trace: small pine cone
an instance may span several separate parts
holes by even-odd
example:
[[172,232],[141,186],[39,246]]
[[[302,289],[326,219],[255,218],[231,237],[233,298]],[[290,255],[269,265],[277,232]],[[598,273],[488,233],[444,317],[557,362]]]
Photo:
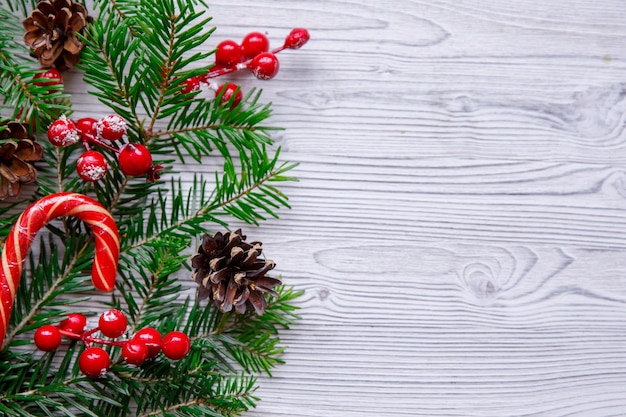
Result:
[[75,34],[83,34],[84,29],[91,20],[86,9],[82,4],[69,0],[42,0],[37,3],[36,9],[22,22],[25,30],[24,41],[30,48],[32,53],[39,61],[42,67],[48,68],[54,66],[59,70],[63,70],[75,67],[79,60],[80,54],[84,45]]
[[213,236],[204,235],[197,252],[191,260],[193,270],[192,277],[200,285],[197,296],[201,299],[209,297],[222,312],[229,312],[234,308],[237,313],[242,314],[249,310],[253,310],[259,315],[263,314],[267,304],[265,294],[277,295],[273,288],[282,282],[278,279],[264,275],[276,266],[273,261],[258,258],[262,255],[262,244],[258,242],[245,243],[246,236],[240,230],[223,234],[219,232]]
[[20,193],[22,184],[26,184],[34,182],[37,177],[37,172],[34,166],[28,162],[41,161],[43,154],[43,149],[34,139],[29,133],[27,125],[15,122],[1,123],[0,125],[0,200],[18,197]]

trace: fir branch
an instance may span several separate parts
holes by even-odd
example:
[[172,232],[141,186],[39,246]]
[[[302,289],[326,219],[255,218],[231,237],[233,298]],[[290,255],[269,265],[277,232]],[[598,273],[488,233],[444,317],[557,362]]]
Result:
[[250,312],[244,315],[235,315],[229,314],[224,316],[225,320],[220,320],[213,332],[215,338],[220,341],[231,356],[235,360],[248,372],[264,372],[271,377],[271,369],[277,365],[285,362],[279,357],[284,351],[285,347],[278,346],[280,341],[279,334],[279,329],[288,329],[300,318],[297,314],[298,307],[293,305],[293,301],[302,295],[303,291],[296,291],[292,288],[281,286],[276,289],[278,296],[270,299],[263,315],[259,316]]
[[[140,55],[140,43],[129,34],[129,20],[111,18],[105,21],[97,20],[90,25],[83,40],[86,46],[82,54],[79,66],[84,72],[85,81],[95,87],[97,91],[91,91],[102,103],[110,107],[136,127],[141,126],[143,122],[138,113],[138,103],[131,91],[136,90],[137,74],[126,74],[126,64],[133,58]],[[141,134],[140,130],[134,129],[137,135]]]
[[[134,400],[138,415],[211,416],[235,416],[255,406],[256,372],[267,372],[280,362],[279,330],[289,328],[297,318],[293,301],[301,293],[281,286],[278,297],[269,299],[265,315],[223,315],[215,308],[180,298],[182,287],[176,274],[186,263],[185,251],[210,224],[225,228],[232,217],[254,224],[268,216],[277,216],[278,208],[289,208],[288,199],[275,185],[294,179],[286,174],[297,164],[279,163],[280,148],[272,152],[271,128],[262,125],[270,115],[270,104],[260,104],[260,92],[251,92],[234,108],[179,91],[186,78],[202,74],[208,54],[194,52],[213,32],[205,28],[210,19],[194,11],[200,0],[166,0],[154,3],[137,0],[95,1],[101,16],[87,31],[81,66],[96,98],[129,121],[129,141],[146,143],[151,152],[166,159],[175,153],[183,164],[190,156],[199,162],[206,157],[223,162],[212,183],[198,176],[188,191],[180,181],[145,183],[127,178],[118,170],[112,170],[97,184],[84,184],[75,174],[76,149],[45,146],[46,164],[38,195],[67,190],[94,194],[115,216],[124,242],[119,266],[121,279],[110,303],[128,313],[131,332],[148,325],[164,332],[183,328],[193,339],[190,355],[174,363],[161,355],[137,368],[121,362],[119,350],[110,349],[114,363],[107,377],[93,380],[83,377],[76,362],[83,345],[75,342],[54,354],[38,356],[14,354],[12,349],[3,349],[0,372],[0,411],[11,415],[130,416]],[[90,263],[92,240],[79,220],[70,219],[50,225],[51,237],[43,242],[38,256],[31,257],[30,274],[23,275],[10,334],[3,347],[15,347],[28,341],[15,337],[42,324],[60,320],[65,303],[78,301],[86,278],[83,272]],[[32,92],[34,97],[61,98],[31,82],[33,74],[21,69],[24,86],[12,84],[4,88],[15,98],[18,91]],[[41,101],[41,106],[59,112],[63,106],[56,101]],[[111,164],[115,166],[115,154],[104,151]],[[0,76],[7,65],[0,55]],[[31,98],[19,98],[24,104]],[[6,59],[20,56],[17,52]]]
[[[124,247],[121,251],[126,252],[146,245],[150,245],[157,241],[168,241],[174,238],[184,238],[187,234],[197,235],[204,232],[204,222],[211,221],[222,225],[218,217],[222,213],[235,213],[239,218],[253,222],[262,216],[254,211],[253,205],[271,213],[270,205],[276,208],[281,206],[289,208],[287,197],[270,183],[284,181],[294,181],[294,178],[283,175],[297,165],[288,163],[275,168],[277,157],[273,160],[251,173],[257,176],[254,180],[239,183],[237,187],[226,179],[218,182],[210,199],[205,200],[208,183],[201,178],[195,178],[192,186],[184,198],[181,186],[176,187],[173,181],[171,189],[174,196],[172,209],[168,213],[167,206],[167,198],[159,191],[159,197],[148,206],[147,225],[143,221],[143,217],[130,221],[123,227],[135,240],[131,238],[126,240],[128,246]],[[238,208],[232,208],[236,203],[241,205],[240,200],[247,197],[251,198],[245,212]],[[158,211],[162,213],[160,222],[156,220]],[[226,186],[222,185],[227,182]]]
[[33,60],[29,57],[28,50],[24,44],[15,41],[16,37],[21,37],[23,30],[21,24],[13,13],[1,8],[0,13],[0,20],[4,23],[0,27],[0,92],[4,106],[10,110],[10,118],[17,120],[29,122],[33,131],[38,127],[47,125],[62,114],[69,113],[68,95],[61,92],[59,86],[49,85],[37,85],[36,76],[43,71],[39,69],[33,69]]

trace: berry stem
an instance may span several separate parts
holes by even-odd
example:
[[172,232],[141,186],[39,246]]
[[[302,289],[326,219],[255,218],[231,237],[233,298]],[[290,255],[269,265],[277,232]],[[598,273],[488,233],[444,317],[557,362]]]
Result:
[[232,73],[242,69],[246,69],[252,60],[247,60],[243,62],[231,67],[220,67],[215,70],[211,70],[202,77],[206,79],[213,78]]
[[80,338],[84,338],[88,337],[98,331],[100,330],[98,329],[100,328],[96,327],[92,329],[91,329],[88,331],[79,336]]
[[83,134],[83,142],[86,149],[89,150],[89,144],[93,144],[101,146],[111,151],[119,154],[120,150],[104,142],[97,138],[92,135]]
[[270,51],[272,54],[276,54],[288,48],[284,45],[280,47],[278,47]]
[[99,331],[99,327],[88,330],[82,334],[78,334],[61,329],[59,329],[60,334],[69,338],[74,339],[80,339],[87,346],[91,345],[92,343],[106,345],[117,346],[122,347],[127,341],[116,341],[108,340],[90,336]]
[[74,339],[81,339],[83,335],[79,335],[75,333],[60,329],[59,330],[60,334],[67,337]]
[[81,337],[81,339],[85,344],[86,345],[93,343],[97,344],[114,346],[123,347],[126,342],[127,341],[116,341],[93,337],[88,336],[86,337]]

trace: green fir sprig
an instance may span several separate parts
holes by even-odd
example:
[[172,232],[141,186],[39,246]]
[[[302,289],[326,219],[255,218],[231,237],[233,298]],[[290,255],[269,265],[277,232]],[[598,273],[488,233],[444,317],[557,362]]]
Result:
[[33,60],[29,58],[28,48],[17,37],[23,31],[20,18],[12,11],[19,7],[27,8],[29,3],[22,1],[17,3],[9,1],[10,7],[0,7],[0,93],[2,100],[0,104],[3,116],[9,119],[29,122],[32,130],[36,131],[39,127],[47,125],[62,114],[70,114],[69,95],[63,93],[59,86],[47,85],[37,82],[37,76],[44,71],[33,65]]
[[[81,39],[86,43],[79,68],[93,96],[128,122],[128,141],[144,144],[165,168],[166,177],[153,183],[125,176],[115,168],[97,183],[84,183],[75,172],[78,147],[56,148],[43,139],[44,161],[37,165],[40,175],[34,196],[0,206],[0,236],[5,236],[16,212],[31,199],[66,190],[92,195],[111,212],[118,225],[122,241],[117,287],[111,297],[92,292],[88,274],[94,251],[90,231],[76,219],[66,218],[48,225],[48,234],[38,239],[19,287],[9,328],[0,353],[0,416],[236,416],[255,406],[258,373],[269,374],[281,361],[280,331],[290,328],[299,319],[294,302],[302,293],[288,286],[280,286],[262,315],[226,313],[196,298],[190,289],[189,255],[204,233],[225,229],[233,219],[254,225],[290,206],[279,185],[294,179],[289,173],[297,164],[280,161],[280,149],[273,145],[272,134],[276,129],[265,124],[271,114],[270,104],[263,104],[260,91],[250,91],[238,105],[207,99],[196,93],[180,94],[184,79],[205,73],[212,57],[206,46],[213,31],[202,0],[95,0],[94,21]],[[84,302],[89,299],[104,310],[113,306],[127,314],[130,333],[145,327],[154,327],[163,334],[174,329],[188,333],[193,345],[187,357],[175,362],[160,355],[139,367],[125,364],[118,349],[109,347],[113,365],[105,377],[92,380],[81,373],[76,360],[85,347],[79,342],[71,342],[54,352],[42,354],[32,347],[33,329],[60,321],[70,312],[89,314]],[[1,0],[0,18],[8,23],[0,26],[0,89],[3,99],[2,113],[6,118],[24,120],[40,130],[60,115],[71,113],[69,96],[49,86],[38,86],[33,80],[39,67],[17,40],[22,36],[21,15],[29,13],[35,2]],[[182,183],[171,165],[175,162],[202,166],[204,173],[195,175],[191,184]],[[114,151],[102,150],[112,166],[117,165]]]

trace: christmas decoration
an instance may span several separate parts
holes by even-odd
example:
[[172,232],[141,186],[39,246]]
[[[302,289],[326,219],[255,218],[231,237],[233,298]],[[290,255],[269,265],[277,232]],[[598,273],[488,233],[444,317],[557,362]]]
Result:
[[80,139],[79,132],[74,122],[64,116],[60,116],[62,117],[55,121],[49,126],[47,134],[48,140],[54,145],[58,147],[65,147],[77,143]]
[[160,178],[161,165],[153,165],[151,152],[141,143],[128,143],[119,148],[114,147],[102,141],[119,141],[126,133],[126,121],[117,115],[108,115],[98,120],[91,118],[83,118],[75,122],[64,116],[53,122],[48,129],[47,135],[50,143],[58,147],[66,147],[79,143],[82,139],[82,144],[86,150],[77,160],[76,169],[79,176],[86,182],[96,182],[104,178],[108,169],[108,164],[104,155],[97,151],[91,149],[91,145],[98,145],[117,154],[120,170],[127,176],[147,176],[148,181],[153,182]]
[[[266,276],[275,264],[262,258],[260,243],[246,243],[242,231],[228,232],[231,221],[255,226],[291,206],[280,185],[295,180],[289,173],[297,164],[284,162],[272,136],[271,105],[263,102],[257,79],[279,77],[277,52],[301,46],[309,33],[303,29],[287,36],[278,48],[270,49],[273,34],[255,30],[229,49],[212,42],[206,5],[199,0],[164,0],[152,3],[137,0],[80,2],[67,0],[19,1],[0,0],[0,89],[3,95],[2,116],[27,128],[28,136],[5,138],[9,142],[30,141],[42,159],[26,162],[36,169],[38,179],[19,196],[0,206],[0,240],[4,240],[5,261],[0,260],[0,294],[3,317],[0,353],[0,415],[123,417],[155,415],[199,416],[237,416],[255,406],[260,372],[269,375],[282,361],[281,333],[298,321],[296,300],[302,293],[282,284],[283,278]],[[205,262],[193,275],[201,283],[199,291],[186,267],[201,261],[200,254],[190,261],[190,248],[203,244],[208,229],[224,251],[222,260],[207,261],[211,255],[202,251]],[[78,117],[64,85],[82,92]],[[236,71],[259,76],[237,81],[226,79]],[[184,163],[194,176],[181,179],[175,169]],[[93,286],[89,279],[89,267],[93,264]],[[46,231],[34,237],[37,229],[45,226]],[[23,214],[10,232],[21,210]]]
[[216,96],[222,104],[231,103],[231,109],[237,106],[241,100],[238,93],[233,99],[233,94],[220,94],[225,90],[235,91],[239,87],[232,83],[217,85],[211,81],[211,79],[229,74],[240,70],[247,69],[256,77],[261,80],[270,80],[277,75],[280,65],[276,54],[286,49],[300,49],[310,38],[309,32],[303,28],[294,28],[285,39],[283,45],[269,52],[269,39],[260,32],[251,32],[244,37],[241,46],[233,40],[224,40],[218,44],[215,55],[215,65],[211,67],[209,71],[201,76],[188,79],[184,81],[183,93],[189,93],[200,89],[199,82],[203,82],[216,92]]
[[110,214],[97,202],[88,197],[74,193],[56,193],[43,198],[32,204],[23,212],[9,233],[2,251],[0,266],[0,340],[4,338],[27,253],[36,233],[52,219],[62,216],[74,216],[80,219],[90,226],[93,231],[96,246],[94,263],[92,269],[92,278],[94,286],[98,289],[105,291],[111,291],[115,284],[117,263],[120,247],[119,237],[117,227]]
[[0,200],[18,197],[20,194],[22,184],[28,184],[34,182],[37,177],[37,172],[35,167],[31,163],[41,160],[43,152],[41,147],[29,133],[27,125],[15,122],[5,122],[0,125],[0,139],[3,141],[0,146]]
[[77,35],[82,35],[85,28],[90,19],[84,6],[71,0],[41,0],[27,18],[22,22],[25,30],[24,40],[43,67],[47,68],[55,65],[57,69],[74,68],[79,60],[80,54],[84,46]]
[[252,309],[259,315],[263,314],[267,304],[265,294],[277,295],[273,289],[282,282],[278,279],[269,277],[265,274],[276,266],[272,260],[261,259],[262,251],[260,242],[245,243],[246,236],[239,230],[223,234],[219,232],[213,236],[205,235],[197,252],[191,260],[194,269],[192,277],[201,286],[198,293],[199,299],[209,297],[219,308],[223,312],[229,312],[234,308],[236,312],[242,314]]
[[[78,314],[70,314],[67,319],[57,326],[46,324],[37,329],[34,336],[34,342],[38,349],[47,352],[56,351],[61,345],[63,336],[83,342],[86,348],[79,357],[79,368],[87,376],[91,378],[99,378],[105,376],[110,366],[110,354],[100,347],[93,348],[92,344],[121,347],[121,354],[126,363],[133,365],[141,365],[148,359],[154,358],[161,350],[167,358],[174,360],[181,360],[190,352],[190,339],[185,333],[178,331],[171,331],[162,338],[157,330],[150,328],[140,330],[134,337],[124,340],[109,340],[118,338],[126,332],[128,321],[123,312],[112,308],[100,315],[97,327],[84,331],[83,316]],[[98,332],[110,339],[104,339],[93,336]]]
[[106,174],[108,166],[104,155],[97,151],[89,150],[81,155],[77,160],[76,169],[78,174],[84,181],[91,182],[96,182],[103,178]]

